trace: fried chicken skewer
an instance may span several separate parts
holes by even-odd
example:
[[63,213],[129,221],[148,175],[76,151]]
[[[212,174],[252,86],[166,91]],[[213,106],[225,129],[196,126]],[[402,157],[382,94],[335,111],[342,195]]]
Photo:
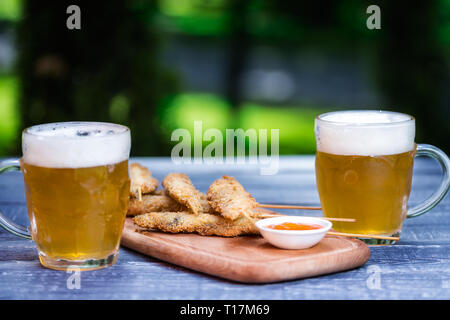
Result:
[[[177,199],[181,199],[184,195],[186,198],[186,203],[194,201],[198,202],[198,196],[197,199],[189,199],[190,197],[186,190],[196,194],[195,189],[187,176],[183,174],[170,174],[166,182],[169,187],[173,187],[176,183],[188,185],[182,190],[172,190],[172,197],[176,199],[170,199],[165,190],[156,190],[158,183],[157,179],[153,178],[149,170],[137,163],[130,164],[131,190],[130,209],[127,215],[134,215],[141,214],[152,211],[180,211],[191,210],[185,205],[177,205]],[[259,207],[272,208],[291,208],[315,210],[320,210],[320,207],[311,207],[284,205],[276,205],[258,204]],[[210,206],[205,194],[199,193],[202,212],[211,213],[217,213]],[[166,197],[153,197],[154,195]],[[226,177],[230,180],[235,178]],[[139,199],[139,203],[134,199]],[[249,217],[253,216],[250,212]]]
[[224,176],[223,177],[213,182],[208,189],[207,196],[208,201],[212,208],[226,218],[232,220],[234,220],[243,216],[251,216],[251,210],[259,206],[256,201],[243,187],[234,177]]
[[134,198],[130,198],[129,206],[127,216],[133,216],[146,213],[147,212],[172,211],[178,211],[187,210],[184,206],[180,204],[167,195],[156,195],[150,194],[148,195],[142,195],[141,200]]
[[190,233],[197,233],[204,236],[211,236],[211,235],[227,237],[233,237],[241,235],[260,234],[252,219],[245,216],[242,216],[232,221],[219,215],[204,213],[200,213],[196,215],[186,211],[178,212],[151,212],[140,215],[133,218],[133,222],[138,226],[145,229],[156,229],[164,232],[177,233],[185,232]]
[[[132,219],[136,225],[145,229],[156,229],[164,232],[177,233],[183,232],[229,237],[251,234],[260,234],[254,223],[254,221],[271,216],[278,216],[278,214],[266,212],[262,207],[307,209],[312,210],[321,208],[278,205],[270,205],[258,204],[255,200],[234,177],[224,176],[211,184],[206,195],[196,190],[188,176],[181,173],[171,173],[165,177],[162,183],[166,190],[157,190],[158,180],[153,177],[148,169],[134,162],[130,167],[130,177],[131,181],[129,210],[127,216],[136,216]],[[351,219],[339,219],[348,221]]]
[[[129,208],[127,214],[129,216],[133,216],[150,212],[159,212],[163,211],[167,212],[182,211],[190,211],[187,207],[179,203],[167,195],[163,192],[155,192],[147,195],[143,195],[141,200],[135,198],[131,198],[129,204]],[[200,201],[202,208],[202,212],[207,213],[213,214],[214,212],[206,199],[206,195],[202,193],[200,195]]]
[[130,187],[130,194],[132,197],[141,199],[142,195],[151,193],[155,191],[158,186],[158,180],[152,176],[150,171],[145,167],[137,163],[132,163],[129,168],[130,182],[131,180]]
[[202,212],[201,196],[200,192],[196,189],[187,175],[182,173],[170,173],[163,179],[162,183],[168,195],[175,200],[185,206],[193,213],[197,215]]

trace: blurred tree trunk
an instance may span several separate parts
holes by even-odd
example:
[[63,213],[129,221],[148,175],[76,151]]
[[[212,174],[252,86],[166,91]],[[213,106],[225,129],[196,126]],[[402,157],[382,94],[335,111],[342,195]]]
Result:
[[247,62],[250,46],[250,40],[246,27],[248,10],[246,1],[236,0],[231,1],[229,12],[230,14],[230,34],[228,43],[227,62],[226,60],[227,65],[225,77],[225,85],[226,83],[225,93],[228,100],[235,110],[238,108],[242,101],[242,78]]
[[[168,72],[163,70],[158,64],[159,41],[151,28],[151,19],[154,11],[155,1],[140,1],[114,0],[106,2],[100,1],[38,1],[28,0],[23,3],[24,14],[18,30],[18,70],[21,81],[20,107],[23,127],[41,123],[80,120],[114,122],[130,126],[132,134],[132,155],[162,155],[169,149],[162,138],[155,109],[162,98],[175,91],[175,82]],[[66,13],[67,6],[77,4],[81,10],[81,30],[69,30],[66,26],[66,20],[71,15]]]
[[430,143],[448,149],[449,145],[448,138],[448,118],[443,107],[444,87],[446,77],[448,73],[448,68],[442,55],[443,50],[439,46],[436,31],[438,4],[436,0],[412,2],[402,1],[384,1],[381,7],[382,35],[377,57],[378,61],[378,82],[386,101],[386,107],[396,110],[411,113],[416,117],[417,137],[416,141]]

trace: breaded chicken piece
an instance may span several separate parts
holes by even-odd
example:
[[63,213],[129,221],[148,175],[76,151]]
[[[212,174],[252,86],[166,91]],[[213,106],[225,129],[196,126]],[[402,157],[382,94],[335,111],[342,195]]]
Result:
[[152,176],[150,171],[145,167],[137,163],[132,163],[129,168],[130,182],[131,180],[130,189],[130,193],[132,197],[139,198],[143,194],[148,194],[154,192],[158,186],[158,180]]
[[[154,193],[145,195],[142,195],[142,199],[140,200],[136,198],[131,198],[129,204],[129,208],[126,216],[133,216],[150,212],[169,211],[189,211],[189,209],[183,205],[174,200],[163,192],[156,192],[157,190]],[[210,207],[205,194],[201,193],[200,195],[202,208],[202,212],[214,214],[214,210]]]
[[215,212],[213,208],[210,205],[207,199],[207,198],[206,194],[200,192],[200,200],[202,208],[202,212],[205,213],[216,214],[220,214],[216,212]]
[[200,214],[202,211],[201,199],[200,192],[196,189],[187,175],[182,173],[170,173],[163,179],[162,183],[168,195],[178,202],[186,206],[192,213],[196,214]]
[[257,207],[258,205],[256,201],[243,187],[234,177],[224,176],[223,177],[213,182],[210,186],[207,193],[207,198],[213,210],[220,213],[224,217],[228,219],[233,220],[243,216],[251,216],[251,210]]
[[138,226],[145,229],[156,229],[164,232],[177,233],[197,233],[204,236],[211,236],[211,235],[227,237],[233,237],[241,235],[259,234],[259,230],[255,225],[252,219],[245,216],[239,217],[233,221],[226,219],[219,215],[204,213],[196,215],[186,211],[179,212],[151,212],[140,215],[133,218],[133,222]]
[[150,195],[142,195],[142,199],[140,200],[136,198],[130,198],[129,206],[127,214],[129,216],[133,216],[149,212],[158,211],[181,211],[186,210],[185,206],[181,205],[170,197],[164,194],[158,195],[148,194]]

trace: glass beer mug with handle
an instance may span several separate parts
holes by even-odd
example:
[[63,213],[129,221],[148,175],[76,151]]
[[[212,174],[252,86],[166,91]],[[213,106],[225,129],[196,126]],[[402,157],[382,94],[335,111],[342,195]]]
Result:
[[128,171],[128,161],[131,143],[130,132],[127,127],[115,124],[95,122],[65,122],[37,125],[24,130],[22,136],[22,147],[23,155],[21,159],[3,161],[0,165],[0,172],[12,170],[21,170],[24,177],[27,206],[30,223],[29,230],[10,221],[0,214],[0,225],[8,231],[23,238],[33,239],[36,244],[40,261],[45,267],[61,270],[73,269],[86,270],[98,269],[114,264],[118,256],[121,235],[128,205],[130,183]]
[[[400,113],[383,111],[354,110],[325,113],[315,119],[316,153],[315,165],[317,186],[323,212],[326,217],[355,218],[356,223],[340,222],[333,223],[333,229],[343,232],[373,235],[400,236],[403,219],[418,216],[430,210],[439,203],[448,191],[450,183],[450,161],[443,151],[433,146],[424,144],[415,144],[415,117]],[[443,177],[439,187],[426,201],[412,208],[408,208],[408,201],[411,189],[414,157],[423,155],[432,157],[440,163],[443,171]],[[391,240],[368,239],[360,239],[371,244],[393,244]]]

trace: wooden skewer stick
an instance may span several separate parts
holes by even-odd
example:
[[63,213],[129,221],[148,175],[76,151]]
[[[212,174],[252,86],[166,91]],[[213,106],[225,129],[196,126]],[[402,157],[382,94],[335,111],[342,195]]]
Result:
[[[375,235],[369,235],[361,234],[349,233],[333,232],[331,231],[326,233],[329,235],[333,235],[350,237],[365,238],[369,238],[387,240],[393,240],[398,241],[401,239],[398,237],[383,236]],[[349,222],[355,222],[356,220],[357,219],[345,218],[336,218],[318,217],[314,217],[312,218],[317,218],[324,219],[332,221]],[[259,216],[262,217],[276,217],[285,216],[289,216],[291,215],[271,214],[263,214]]]
[[[356,234],[352,233],[331,232],[327,232],[327,234],[332,235],[352,237],[365,238],[369,238],[387,240],[393,240],[398,241],[401,239],[398,237],[383,236],[375,235]],[[293,209],[316,210],[321,210],[321,207],[309,207],[305,206],[285,205],[260,204],[259,204],[259,207],[266,208],[289,209]],[[349,222],[355,222],[355,219],[345,218],[338,218],[316,217],[332,221]],[[265,214],[260,217],[270,217],[285,216],[287,215],[275,214]]]
[[139,201],[142,201],[142,190],[140,185],[138,188],[138,197]]
[[322,210],[322,208],[320,207],[301,206],[295,205],[285,205],[267,204],[258,204],[259,207],[264,208],[283,209],[291,209],[310,210]]
[[[318,218],[327,220],[331,221],[350,222],[355,222],[356,220],[357,219],[347,218],[337,218],[319,217],[310,217],[313,218]],[[269,214],[262,214],[258,216],[264,218],[276,217],[287,216],[293,217],[297,217],[293,215]],[[309,218],[308,216],[300,216],[303,217]]]
[[349,237],[368,238],[378,239],[389,240],[394,240],[398,241],[401,239],[398,237],[382,236],[376,235],[372,235],[358,234],[350,233],[332,232],[327,232],[328,235],[344,236]]

